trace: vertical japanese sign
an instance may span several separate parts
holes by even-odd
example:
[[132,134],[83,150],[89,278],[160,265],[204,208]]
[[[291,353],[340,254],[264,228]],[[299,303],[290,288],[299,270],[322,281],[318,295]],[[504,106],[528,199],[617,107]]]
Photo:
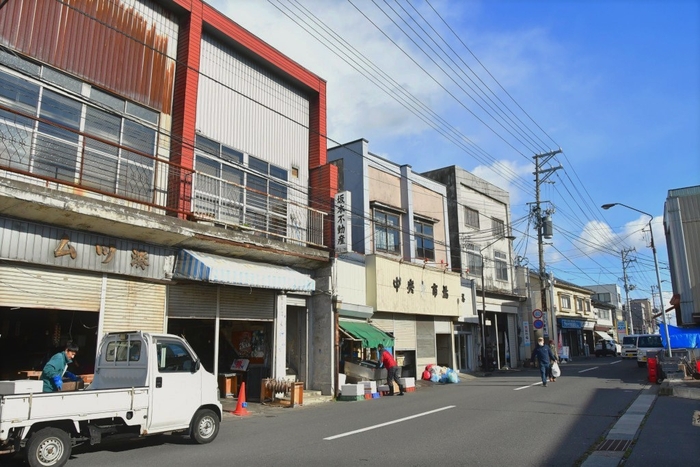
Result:
[[335,195],[335,248],[337,253],[346,253],[351,251],[352,242],[351,235],[351,193],[348,191],[340,192]]

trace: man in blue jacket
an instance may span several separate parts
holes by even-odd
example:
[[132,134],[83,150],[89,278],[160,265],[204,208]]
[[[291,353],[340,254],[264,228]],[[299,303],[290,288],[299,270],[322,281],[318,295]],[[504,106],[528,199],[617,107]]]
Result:
[[61,391],[63,386],[62,379],[64,375],[73,381],[79,381],[81,378],[70,372],[66,371],[68,366],[74,359],[79,347],[71,342],[68,342],[64,351],[55,354],[47,363],[44,367],[41,376],[43,383],[43,392],[50,392]]
[[549,346],[544,346],[544,337],[539,337],[536,348],[533,350],[531,360],[534,364],[536,360],[539,360],[540,371],[543,384],[543,388],[547,386],[547,373],[551,362],[555,361],[556,358]]

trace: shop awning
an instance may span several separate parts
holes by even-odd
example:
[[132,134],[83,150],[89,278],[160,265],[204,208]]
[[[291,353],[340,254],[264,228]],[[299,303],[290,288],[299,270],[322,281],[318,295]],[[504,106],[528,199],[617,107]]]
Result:
[[606,333],[599,331],[594,331],[597,336],[597,338],[601,338],[604,340],[612,340],[613,338],[612,336]]
[[315,281],[309,276],[296,271],[288,267],[257,263],[238,259],[224,257],[185,249],[179,251],[173,278],[194,280],[221,284],[288,291],[305,292],[313,292],[315,288]]
[[370,348],[375,348],[378,344],[382,344],[386,347],[394,347],[394,339],[384,332],[368,323],[361,322],[339,321],[340,327],[347,333],[363,342],[363,347]]

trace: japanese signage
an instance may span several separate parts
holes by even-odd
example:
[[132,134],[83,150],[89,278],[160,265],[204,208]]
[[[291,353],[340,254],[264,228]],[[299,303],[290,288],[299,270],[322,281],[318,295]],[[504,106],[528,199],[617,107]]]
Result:
[[351,251],[352,247],[351,228],[351,192],[346,191],[335,194],[335,248],[337,253],[346,253]]

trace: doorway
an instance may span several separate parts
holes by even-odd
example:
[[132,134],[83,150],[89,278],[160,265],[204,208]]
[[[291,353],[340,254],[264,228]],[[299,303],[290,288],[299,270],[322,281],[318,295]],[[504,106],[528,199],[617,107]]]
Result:
[[472,371],[472,358],[470,350],[473,343],[473,337],[471,333],[463,332],[458,332],[454,334],[455,348],[455,367],[460,371]]

